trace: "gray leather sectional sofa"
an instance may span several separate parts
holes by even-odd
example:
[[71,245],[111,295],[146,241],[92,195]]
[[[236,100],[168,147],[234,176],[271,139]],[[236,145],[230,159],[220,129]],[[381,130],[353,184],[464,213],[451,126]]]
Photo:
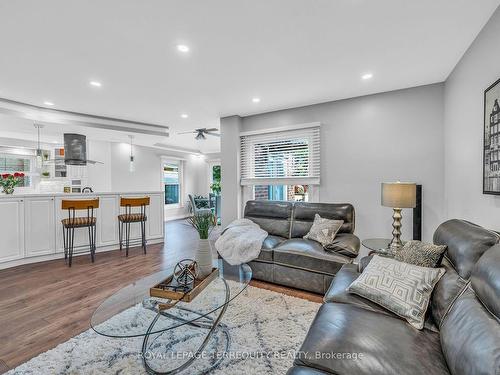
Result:
[[[345,264],[350,264],[357,255],[360,247],[360,240],[354,235],[355,223],[355,208],[350,204],[316,203],[267,201],[248,201],[244,213],[244,217],[253,221],[269,233],[263,244],[262,251],[257,259],[249,263],[253,271],[253,278],[287,286],[324,294],[330,285],[337,271]],[[318,242],[301,238],[310,231],[316,213],[325,218],[345,220],[334,241],[326,250]]]
[[[357,266],[348,263],[341,268],[324,298],[324,302],[313,322],[292,368],[288,371],[288,375],[354,374],[363,375],[427,375],[442,374],[465,375],[500,375],[500,247],[498,234],[462,220],[450,220],[440,225],[434,235],[434,243],[448,245],[442,264],[447,271],[435,287],[430,304],[425,328],[420,332],[389,311],[361,297],[347,293],[346,289],[360,274]],[[353,353],[362,355],[353,360]]]

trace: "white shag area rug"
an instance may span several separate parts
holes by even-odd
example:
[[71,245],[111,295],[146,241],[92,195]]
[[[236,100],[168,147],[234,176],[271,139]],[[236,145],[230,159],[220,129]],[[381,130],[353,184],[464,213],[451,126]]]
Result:
[[[295,353],[299,350],[307,332],[320,304],[270,291],[250,286],[230,304],[222,320],[229,330],[231,338],[230,350],[216,369],[209,372],[212,374],[285,374],[292,365]],[[102,336],[90,329],[81,334],[36,357],[8,372],[9,375],[75,374],[145,374],[141,353],[142,337],[132,338],[111,338]],[[164,371],[177,367],[188,358],[193,349],[197,348],[206,335],[206,330],[185,326],[151,337],[150,360],[154,369]],[[181,374],[202,374],[219,358],[213,355],[218,347],[220,353],[226,342],[224,334],[213,335],[202,356]],[[110,319],[112,325],[125,314],[134,314],[134,307]]]

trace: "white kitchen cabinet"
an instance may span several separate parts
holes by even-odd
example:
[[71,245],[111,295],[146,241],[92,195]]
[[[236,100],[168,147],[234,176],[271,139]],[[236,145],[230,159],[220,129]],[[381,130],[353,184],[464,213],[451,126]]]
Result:
[[27,257],[51,254],[55,254],[55,238],[56,234],[55,225],[54,205],[55,200],[54,197],[35,197],[33,198],[26,198],[24,202],[24,211],[25,225],[24,229],[25,235],[25,253]]
[[[68,211],[61,208],[63,199],[92,199],[98,197],[100,201],[100,207],[93,212],[97,219],[96,236],[96,242],[97,252],[117,249],[119,245],[118,226],[118,213],[125,211],[119,207],[121,196],[137,197],[146,195],[151,197],[150,205],[145,209],[148,219],[146,225],[146,237],[149,243],[157,243],[164,240],[163,192],[145,192],[129,193],[107,192],[105,193],[81,194],[43,193],[8,196],[0,194],[0,269],[22,264],[63,257],[63,233],[61,220],[68,217]],[[75,228],[74,253],[84,253],[89,254],[89,237],[87,228]],[[140,223],[131,223],[131,239],[140,240]],[[76,211],[76,216],[87,216],[87,210]],[[135,208],[133,212],[138,212],[140,208]]]
[[20,198],[10,198],[12,199],[0,200],[0,262],[4,262],[19,259],[24,257],[24,199]]
[[159,238],[164,238],[164,194],[150,194],[150,203],[148,215],[148,224],[146,230],[146,235],[148,239]]
[[97,211],[97,236],[96,234],[97,247],[118,244],[118,224],[119,200],[118,196],[111,195],[109,196],[104,196],[100,197],[99,209]]

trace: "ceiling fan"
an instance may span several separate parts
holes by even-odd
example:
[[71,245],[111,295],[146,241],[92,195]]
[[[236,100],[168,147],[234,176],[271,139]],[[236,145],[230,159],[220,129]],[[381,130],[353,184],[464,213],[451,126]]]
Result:
[[195,139],[198,140],[205,140],[207,135],[213,136],[220,137],[220,133],[214,133],[219,130],[216,128],[199,128],[201,129],[196,129],[192,131],[177,133],[180,134],[189,134],[193,133],[196,134]]

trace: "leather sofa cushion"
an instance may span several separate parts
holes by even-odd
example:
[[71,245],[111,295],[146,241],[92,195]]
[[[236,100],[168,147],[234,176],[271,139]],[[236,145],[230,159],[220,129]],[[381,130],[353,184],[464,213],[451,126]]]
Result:
[[[413,328],[403,320],[352,305],[336,303],[325,303],[320,309],[309,331],[299,353],[309,353],[309,355],[299,354],[295,361],[296,366],[307,366],[333,374],[382,375],[395,374],[430,375],[437,374],[441,375],[449,373],[440,345],[439,334],[425,329],[420,331]],[[358,360],[327,357],[319,358],[314,354],[319,353],[361,353],[362,357]]]
[[286,240],[286,238],[278,236],[270,235],[267,236],[262,245],[262,249],[272,249],[274,248],[281,243]]
[[445,255],[458,273],[462,278],[467,279],[470,277],[473,267],[482,255],[492,246],[498,243],[500,238],[498,234],[483,228],[475,224],[463,220],[453,219],[441,224],[436,230],[434,234],[434,243],[438,245],[446,245],[447,249]]
[[[452,374],[457,375],[484,374],[500,374],[500,323],[477,298],[472,288],[468,287],[466,291],[456,301],[441,326],[441,339],[442,349]],[[500,270],[500,264],[496,264],[497,269]],[[497,271],[497,283],[500,272]]]
[[331,374],[322,371],[316,370],[317,369],[301,366],[295,366],[291,368],[290,368],[287,373],[286,375],[325,375]]
[[350,204],[320,203],[296,202],[294,206],[290,238],[301,238],[308,233],[314,221],[315,214],[319,214],[322,218],[338,220],[343,220],[344,222],[338,233],[353,233],[355,224],[355,214],[354,207]]
[[360,241],[358,237],[353,234],[349,233],[338,233],[332,243],[326,246],[324,250],[333,252],[353,258],[357,257],[359,251],[360,245]]
[[292,214],[293,203],[289,202],[263,201],[248,201],[245,206],[244,217],[251,220],[257,224],[271,235],[289,238],[290,232],[291,212]]
[[476,264],[471,277],[471,285],[478,298],[490,312],[500,320],[500,245],[495,245],[484,254]]
[[[350,285],[361,273],[358,266],[354,264],[346,264],[339,270],[322,300],[326,303],[333,302],[350,304],[362,308],[401,319],[395,314],[381,306],[369,300],[357,295],[348,292],[347,289]],[[430,313],[428,313],[425,322],[424,327],[435,332],[439,332]]]
[[256,260],[258,260],[268,262],[272,262],[273,260],[273,250],[268,248],[262,248]]
[[351,264],[346,264],[338,271],[333,281],[323,299],[325,303],[333,302],[350,304],[356,306],[372,311],[381,313],[395,317],[396,315],[381,306],[369,300],[354,294],[349,293],[347,289],[353,281],[357,279],[360,274],[357,269],[357,265]]
[[320,244],[314,241],[300,238],[286,240],[274,248],[274,262],[280,264],[333,275],[338,271],[343,264],[352,263],[352,258],[341,255],[336,253],[326,252]]

